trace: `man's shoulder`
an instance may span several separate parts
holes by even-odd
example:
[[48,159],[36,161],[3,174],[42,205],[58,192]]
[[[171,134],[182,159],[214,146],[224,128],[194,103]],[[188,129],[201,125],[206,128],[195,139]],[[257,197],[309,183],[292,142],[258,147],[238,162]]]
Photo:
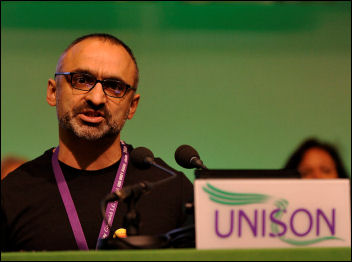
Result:
[[51,160],[52,152],[53,148],[49,148],[51,149],[46,150],[43,154],[32,160],[26,162],[10,173],[1,181],[2,185],[17,183],[21,183],[22,184],[34,178],[39,178],[44,176],[51,171]]

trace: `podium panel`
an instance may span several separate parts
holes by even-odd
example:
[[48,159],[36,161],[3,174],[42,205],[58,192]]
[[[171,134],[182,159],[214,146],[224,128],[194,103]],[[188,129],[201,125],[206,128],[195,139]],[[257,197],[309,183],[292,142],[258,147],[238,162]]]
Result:
[[196,249],[262,248],[319,247],[351,247],[350,187],[350,179],[242,179],[220,178],[222,179],[208,178],[204,179],[196,179],[194,183],[195,191]]

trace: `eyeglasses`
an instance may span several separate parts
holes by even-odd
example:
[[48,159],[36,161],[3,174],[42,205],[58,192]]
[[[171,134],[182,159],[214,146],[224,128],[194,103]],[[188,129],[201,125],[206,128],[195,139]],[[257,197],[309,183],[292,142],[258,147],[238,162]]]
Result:
[[94,76],[90,74],[86,73],[74,72],[59,72],[54,74],[55,76],[60,75],[70,76],[71,86],[76,89],[89,92],[93,89],[98,82],[102,85],[104,93],[108,96],[118,98],[122,98],[126,94],[129,89],[136,90],[136,88],[132,87],[120,80],[114,79],[107,79],[99,80]]

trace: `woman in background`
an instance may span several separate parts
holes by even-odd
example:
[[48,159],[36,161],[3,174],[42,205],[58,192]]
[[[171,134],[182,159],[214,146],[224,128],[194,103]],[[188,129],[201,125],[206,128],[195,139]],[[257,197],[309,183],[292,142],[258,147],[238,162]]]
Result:
[[339,178],[349,178],[336,148],[330,144],[323,142],[321,142],[314,138],[310,138],[303,142],[290,157],[285,165],[284,169],[296,169],[300,174],[302,178],[324,178],[328,179]]

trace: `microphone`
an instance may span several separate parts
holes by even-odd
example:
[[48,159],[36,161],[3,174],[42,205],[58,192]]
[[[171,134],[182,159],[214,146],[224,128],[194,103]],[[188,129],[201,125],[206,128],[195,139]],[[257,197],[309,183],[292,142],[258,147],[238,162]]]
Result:
[[163,183],[168,180],[173,179],[177,176],[177,174],[171,170],[160,165],[155,162],[153,153],[147,148],[143,147],[138,147],[133,150],[132,151],[130,155],[132,163],[136,166],[141,169],[144,169],[148,167],[153,166],[166,172],[167,173],[172,175],[173,176],[167,178],[153,183],[153,186],[157,184]]
[[154,156],[152,152],[148,149],[144,147],[140,147],[133,149],[130,155],[130,160],[137,168],[144,169],[152,165],[172,175],[164,179],[155,182],[151,182],[143,181],[133,185],[125,187],[119,190],[117,190],[107,195],[101,202],[101,213],[108,226],[110,227],[105,216],[106,208],[107,203],[115,201],[123,201],[128,203],[128,211],[124,218],[124,224],[128,230],[130,235],[138,235],[139,229],[139,215],[135,208],[136,203],[143,194],[152,190],[152,188],[168,181],[176,178],[177,174],[170,170],[158,164],[154,161]]
[[118,200],[118,201],[127,199],[129,197],[133,194],[133,195],[137,195],[145,193],[151,190],[152,188],[152,184],[146,181],[144,181],[128,187],[127,187],[121,190],[117,190],[107,195],[105,199],[104,200],[105,203],[112,202]]
[[142,147],[137,148],[133,149],[130,155],[130,159],[133,164],[138,168],[142,169],[146,169],[152,165],[172,175],[172,176],[158,181],[153,183],[145,181],[140,182],[134,185],[128,186],[120,190],[117,190],[107,195],[102,202],[102,207],[104,208],[101,212],[105,213],[105,207],[108,202],[117,201],[115,200],[121,201],[126,199],[130,197],[131,195],[136,196],[140,196],[140,195],[150,191],[154,186],[164,183],[172,179],[176,178],[177,175],[173,171],[161,166],[154,161],[154,156],[152,152],[148,148]]
[[137,166],[138,168],[143,169],[150,167],[154,161],[154,156],[152,152],[148,148],[142,147],[138,147],[134,149],[133,149],[130,155],[130,158],[133,164]]
[[[138,201],[138,200],[144,193],[149,192],[152,188],[152,184],[148,182],[144,181],[134,185],[126,187],[121,190],[117,190],[113,192],[108,194],[101,202],[100,205],[101,215],[109,228],[110,230],[110,226],[107,218],[105,215],[106,211],[106,207],[109,202],[118,201],[126,201],[130,203]],[[135,219],[134,217],[129,219],[131,219],[131,220]],[[134,228],[133,231],[134,233]]]
[[130,160],[137,168],[144,169],[153,166],[166,172],[172,175],[155,182],[148,182],[144,181],[131,186],[127,186],[121,190],[118,190],[110,194],[102,203],[102,214],[106,222],[105,211],[105,207],[108,201],[123,200],[128,203],[128,211],[125,216],[123,224],[128,233],[128,237],[124,238],[116,238],[109,236],[108,238],[99,240],[98,249],[131,249],[150,248],[185,247],[195,247],[194,240],[194,225],[184,228],[173,230],[165,234],[155,235],[139,235],[140,216],[136,208],[136,203],[142,194],[149,191],[154,187],[176,178],[177,175],[174,171],[159,165],[155,162],[153,153],[148,149],[144,147],[137,147],[130,154]]
[[193,168],[208,169],[203,163],[199,156],[198,152],[195,149],[189,145],[180,145],[175,152],[175,159],[178,164],[183,167],[189,169]]

